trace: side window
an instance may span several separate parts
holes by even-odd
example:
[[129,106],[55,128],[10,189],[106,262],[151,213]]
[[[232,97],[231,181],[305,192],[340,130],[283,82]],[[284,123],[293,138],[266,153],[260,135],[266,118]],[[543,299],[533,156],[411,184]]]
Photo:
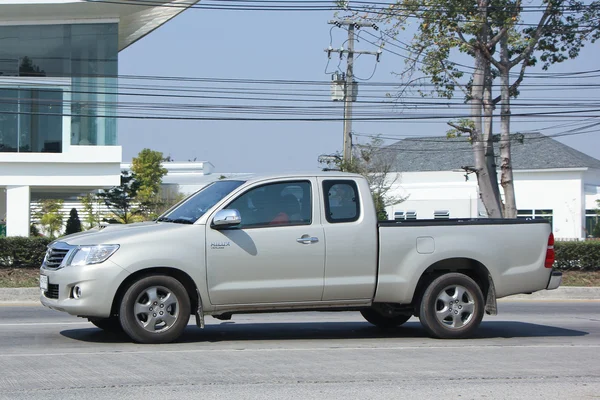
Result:
[[325,209],[327,221],[331,223],[335,223],[352,222],[358,220],[360,213],[360,208],[358,190],[355,182],[347,180],[329,180],[323,182],[323,187],[325,199]]
[[243,194],[228,205],[226,209],[237,209],[240,213],[242,221],[241,228],[276,226],[307,225],[312,224],[312,209],[311,184],[307,181],[288,182],[268,184],[253,188]]

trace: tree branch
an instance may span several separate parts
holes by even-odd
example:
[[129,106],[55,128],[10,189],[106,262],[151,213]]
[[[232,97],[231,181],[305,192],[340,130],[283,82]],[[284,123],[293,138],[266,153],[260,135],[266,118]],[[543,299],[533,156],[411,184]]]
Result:
[[457,25],[456,30],[456,32],[459,38],[463,43],[472,48],[474,47],[467,41],[459,27]]
[[[509,26],[504,26],[497,35],[493,37],[489,43],[489,46],[492,47],[496,45],[504,35],[508,32]],[[521,5],[521,0],[518,0],[515,6],[514,12],[512,16],[513,17],[513,21],[515,21],[518,16],[520,7]]]
[[507,66],[509,70],[524,60],[529,59],[531,55],[535,48],[535,46],[538,42],[540,37],[541,37],[542,31],[546,24],[547,19],[550,15],[550,11],[552,2],[548,2],[546,9],[539,22],[534,33],[527,46],[520,55],[516,57],[513,61],[509,62],[508,66]]
[[458,125],[452,122],[447,122],[448,125],[461,132],[464,133],[472,134],[473,133],[473,129],[466,127]]
[[448,73],[448,69],[444,62],[440,61],[441,64],[444,69],[444,72],[447,77],[452,80],[457,87],[461,90],[466,97],[469,97],[469,93],[463,85],[457,81],[455,77],[451,75],[453,74]]

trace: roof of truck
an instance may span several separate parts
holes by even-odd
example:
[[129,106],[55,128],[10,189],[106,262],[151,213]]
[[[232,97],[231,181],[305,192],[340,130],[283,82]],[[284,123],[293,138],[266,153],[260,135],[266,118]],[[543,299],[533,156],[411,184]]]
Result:
[[238,176],[225,177],[224,179],[229,180],[257,181],[282,178],[280,179],[316,177],[337,178],[362,178],[362,175],[337,171],[307,171],[303,172],[257,173],[253,174],[254,173],[245,174]]

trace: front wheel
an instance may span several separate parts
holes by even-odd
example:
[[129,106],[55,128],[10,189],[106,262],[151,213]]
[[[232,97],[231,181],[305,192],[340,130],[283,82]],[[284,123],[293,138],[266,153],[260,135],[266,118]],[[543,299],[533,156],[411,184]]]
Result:
[[190,317],[190,299],[184,286],[177,280],[169,276],[157,275],[143,278],[135,282],[128,288],[123,297],[120,308],[120,322],[124,330],[134,342],[144,343],[167,343],[176,340],[181,334],[187,325]]
[[469,338],[478,327],[483,317],[485,304],[481,289],[473,279],[461,273],[449,273],[436,278],[426,289],[421,300],[419,317],[423,326],[433,337],[447,339]]

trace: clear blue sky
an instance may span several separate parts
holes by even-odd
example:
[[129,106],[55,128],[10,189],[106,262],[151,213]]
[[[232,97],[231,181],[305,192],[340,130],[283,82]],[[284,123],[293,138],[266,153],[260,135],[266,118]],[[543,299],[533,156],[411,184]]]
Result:
[[[329,81],[331,76],[324,73],[328,58],[323,50],[329,45],[331,25],[326,22],[334,17],[331,12],[246,12],[189,9],[120,53],[119,74],[126,75],[180,76],[206,78],[236,78]],[[123,148],[123,160],[128,161],[145,147],[160,151],[178,161],[193,159],[211,161],[218,172],[250,172],[310,170],[319,168],[317,158],[320,154],[338,152],[342,147],[342,122],[258,122],[140,120],[120,119],[119,124],[119,141]],[[416,136],[443,136],[447,128],[444,120],[430,122],[362,122],[354,124],[353,130],[359,133]],[[600,62],[599,47],[597,43],[586,47],[577,61],[569,61],[554,68],[551,72],[565,72],[597,69]],[[400,81],[391,72],[401,70],[404,65],[403,58],[385,51],[371,81],[383,82]],[[559,141],[600,159],[600,131],[591,134],[561,137]],[[373,71],[375,60],[370,56],[361,56],[356,62],[355,74],[366,79]],[[534,123],[513,123],[512,130],[535,130],[555,123],[538,118]],[[577,92],[545,91],[531,95],[537,98],[558,96],[565,97],[566,101],[577,101]],[[346,37],[346,31],[333,29],[333,47],[341,46]],[[600,104],[599,88],[584,91],[586,98],[596,98]],[[376,47],[360,39],[355,49],[376,50]],[[338,63],[334,55],[329,65],[329,71],[335,70]],[[338,107],[340,118],[343,112],[340,104],[331,102],[328,106]],[[562,132],[567,129],[540,132],[548,134]],[[358,142],[365,142],[369,138],[357,137]],[[345,61],[339,67],[345,68]]]

